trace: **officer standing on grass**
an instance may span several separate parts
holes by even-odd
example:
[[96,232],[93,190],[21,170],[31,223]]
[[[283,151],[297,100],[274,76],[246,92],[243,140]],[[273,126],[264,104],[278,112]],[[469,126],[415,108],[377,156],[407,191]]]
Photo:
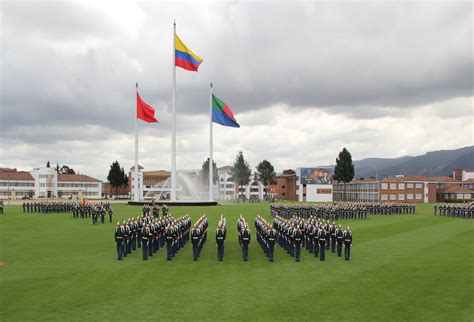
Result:
[[345,255],[345,260],[347,260],[347,262],[350,258],[350,251],[352,244],[352,233],[349,226],[344,232],[343,239],[344,239]]
[[248,255],[250,239],[251,239],[250,235],[250,231],[248,227],[249,226],[245,226],[242,231],[241,240],[243,256],[243,260],[246,261],[248,261]]
[[299,262],[300,260],[300,254],[302,239],[302,235],[301,231],[297,226],[293,231],[294,250],[294,256],[296,261]]
[[330,234],[331,244],[331,252],[334,253],[335,253],[336,247],[336,226],[334,221],[333,223],[330,227],[329,234]]
[[337,255],[340,257],[342,257],[343,236],[343,232],[341,228],[341,225],[338,225],[337,229],[336,227],[336,233],[335,231],[336,236],[337,248]]
[[109,220],[111,224],[112,223],[113,217],[113,211],[111,205],[108,211],[109,216]]
[[219,221],[218,227],[216,230],[216,238],[218,261],[223,261],[224,253],[224,244],[226,236],[226,219],[225,219],[222,214],[221,217]]
[[268,235],[268,253],[269,261],[272,262],[274,261],[274,249],[275,243],[277,236],[276,231],[274,228],[270,228]]
[[150,230],[148,226],[146,225],[144,225],[141,231],[141,240],[143,255],[143,260],[148,260],[148,250],[149,242],[148,244],[150,234]]
[[324,261],[325,259],[326,242],[327,234],[326,229],[323,227],[319,232],[319,236],[320,254],[320,261]]
[[165,230],[165,237],[167,249],[167,260],[170,261],[172,260],[173,254],[173,250],[174,234],[173,229],[169,223]]
[[122,260],[123,258],[123,249],[124,233],[124,229],[122,225],[118,222],[116,227],[115,230],[115,237],[116,247],[118,258],[118,260]]

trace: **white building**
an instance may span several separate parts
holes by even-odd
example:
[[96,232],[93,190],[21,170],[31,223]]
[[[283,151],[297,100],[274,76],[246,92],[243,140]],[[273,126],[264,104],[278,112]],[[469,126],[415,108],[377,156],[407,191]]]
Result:
[[236,199],[236,187],[231,177],[231,174],[233,167],[229,166],[225,166],[218,168],[218,192],[217,199],[222,200],[232,200]]
[[58,174],[54,168],[45,167],[43,168],[36,168],[30,171],[18,171],[15,169],[0,169],[0,199],[16,199],[25,197],[30,198],[82,198],[82,196],[87,198],[100,199],[102,192],[102,185],[101,181],[85,175],[73,174]]
[[[135,167],[136,166],[132,166],[130,169],[129,178],[130,178],[129,182],[131,189],[131,199],[134,200],[143,200],[144,183],[143,178],[143,170],[144,168],[142,166],[138,165],[138,178],[136,178]],[[136,186],[138,186],[138,190],[137,191]]]
[[319,202],[332,202],[333,198],[332,174],[333,170],[332,167],[316,167],[312,168],[296,168],[297,180],[297,195],[298,201]]
[[218,169],[218,199],[223,200],[233,200],[237,199],[242,194],[246,199],[259,200],[264,199],[265,193],[265,187],[256,179],[255,175],[256,173],[252,171],[249,184],[241,187],[237,188],[235,183],[232,179],[232,171],[233,167],[229,166],[224,166]]
[[57,198],[58,196],[57,186],[58,182],[58,175],[55,169],[50,167],[42,167],[40,168],[35,168],[30,172],[35,182],[35,196],[45,198]]

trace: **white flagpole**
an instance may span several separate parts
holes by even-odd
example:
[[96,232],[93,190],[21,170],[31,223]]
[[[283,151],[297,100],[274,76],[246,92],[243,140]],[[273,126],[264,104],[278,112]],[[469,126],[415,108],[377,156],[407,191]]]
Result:
[[[134,176],[134,201],[139,201],[139,197],[138,195],[139,191],[138,182],[138,120],[137,109],[135,112],[135,155]],[[138,93],[138,83],[136,83],[136,97]]]
[[172,61],[173,69],[173,79],[172,102],[172,151],[171,172],[172,170],[171,177],[171,201],[176,201],[176,70],[175,59],[176,37],[175,39],[176,31],[176,22],[174,22],[173,35],[173,57]]
[[212,111],[212,103],[213,85],[211,81],[210,86],[210,111],[209,142],[209,201],[213,201],[213,132]]

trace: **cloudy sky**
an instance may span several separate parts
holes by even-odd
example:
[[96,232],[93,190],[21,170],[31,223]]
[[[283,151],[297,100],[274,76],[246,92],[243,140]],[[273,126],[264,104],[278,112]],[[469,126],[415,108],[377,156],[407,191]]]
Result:
[[135,81],[139,81],[141,97],[156,109],[160,124],[139,123],[139,162],[147,169],[170,169],[173,19],[177,21],[177,34],[192,50],[204,59],[197,74],[177,68],[177,169],[198,169],[208,155],[209,99],[209,82],[213,81],[215,93],[232,107],[241,129],[214,126],[214,157],[219,167],[232,163],[238,151],[242,151],[253,168],[263,159],[271,160],[277,171],[304,166],[333,164],[340,150],[346,146],[356,160],[368,157],[393,157],[422,154],[428,151],[457,148],[473,144],[473,2],[398,3],[350,2],[301,2],[287,1],[170,2],[14,1],[1,1],[0,102],[0,165],[27,170],[50,162],[68,165],[81,172],[105,180],[112,161],[117,160],[127,169],[134,164]]

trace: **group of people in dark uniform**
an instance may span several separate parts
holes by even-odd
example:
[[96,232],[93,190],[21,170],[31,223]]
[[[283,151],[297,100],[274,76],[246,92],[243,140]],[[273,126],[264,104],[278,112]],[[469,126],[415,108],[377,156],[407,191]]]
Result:
[[414,214],[416,211],[416,207],[414,204],[402,203],[365,202],[335,202],[328,204],[324,204],[302,203],[294,204],[274,203],[270,205],[270,208],[272,216],[279,216],[285,218],[290,218],[295,217],[306,218],[313,217],[317,219],[321,219],[333,221],[340,219],[367,219],[367,214],[385,214],[389,215],[394,214]]
[[148,214],[141,217],[133,218],[117,224],[114,235],[118,260],[121,260],[137,248],[142,248],[142,259],[146,260],[160,249],[166,245],[167,251],[167,260],[171,260],[176,254],[186,243],[189,239],[189,232],[191,224],[191,220],[189,216],[185,215],[178,218],[175,218],[170,215],[165,215],[161,218],[154,218]]
[[434,215],[446,216],[459,218],[470,219],[474,219],[474,202],[467,202],[469,203],[451,204],[446,203],[442,204],[434,204],[433,209]]
[[34,202],[23,202],[22,207],[23,213],[61,213],[68,212],[72,210],[72,208],[76,206],[77,202],[68,201],[62,202],[64,201],[36,201]]
[[101,223],[104,224],[106,220],[105,220],[107,213],[109,218],[109,223],[112,223],[113,219],[113,211],[112,207],[109,203],[105,203],[102,202],[98,203],[85,203],[87,204],[75,203],[70,211],[73,219],[82,218],[82,219],[91,218],[93,225],[97,224],[100,216]]
[[309,252],[314,254],[314,258],[319,256],[321,262],[325,260],[326,250],[331,249],[332,253],[335,253],[337,248],[337,256],[342,257],[342,248],[345,247],[344,256],[345,261],[350,259],[350,249],[352,245],[352,232],[349,226],[343,232],[340,225],[336,226],[334,221],[331,225],[328,220],[324,221],[314,217],[307,218],[293,217],[289,219],[279,216],[275,216],[273,226],[278,233],[278,243],[283,248],[298,262],[300,261],[300,252],[302,247],[305,247]]
[[237,221],[237,226],[238,238],[241,249],[242,249],[243,261],[248,261],[249,247],[249,246],[251,239],[250,229],[245,219],[240,215]]
[[271,213],[273,217],[278,216],[284,218],[290,218],[294,217],[307,218],[313,217],[319,219],[334,221],[341,219],[367,219],[368,212],[366,206],[358,203],[346,203],[338,202],[340,203],[324,204],[314,204],[310,203],[304,204],[283,204],[275,203],[270,206]]
[[370,214],[380,214],[384,215],[403,214],[416,214],[416,205],[412,203],[397,203],[375,202],[361,202],[366,208]]
[[265,219],[258,215],[255,220],[256,235],[256,239],[258,243],[259,243],[270,262],[274,262],[274,248],[278,235],[276,229],[271,225],[265,221]]
[[193,252],[193,261],[197,261],[200,256],[201,251],[207,239],[208,221],[207,217],[203,214],[193,226],[191,230],[191,240]]

